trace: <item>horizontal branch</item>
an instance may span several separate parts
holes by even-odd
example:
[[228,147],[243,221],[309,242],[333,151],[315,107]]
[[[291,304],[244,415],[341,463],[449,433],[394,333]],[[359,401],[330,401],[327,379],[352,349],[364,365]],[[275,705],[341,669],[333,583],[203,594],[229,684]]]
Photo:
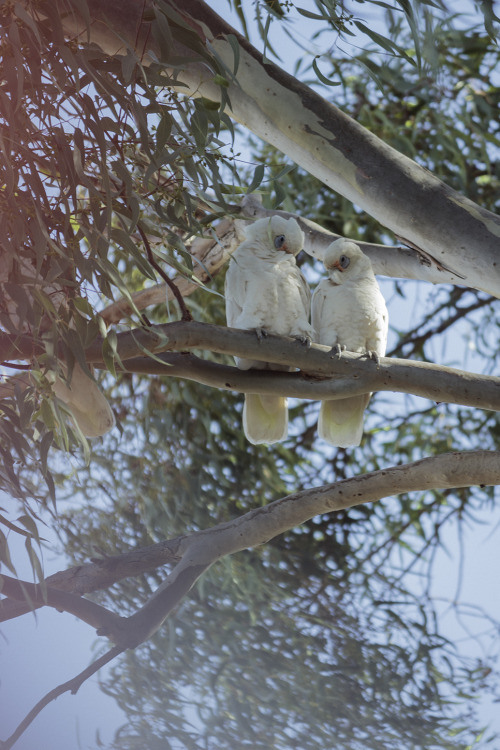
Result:
[[445,454],[404,465],[392,467],[316,488],[299,492],[280,499],[264,507],[259,507],[234,520],[220,524],[210,529],[197,532],[176,540],[177,552],[182,558],[166,580],[139,611],[127,619],[121,618],[114,629],[101,629],[100,634],[108,636],[121,647],[134,647],[153,634],[172,610],[188,592],[202,573],[224,556],[267,543],[272,538],[307,521],[317,515],[333,512],[380,500],[385,497],[406,492],[470,487],[476,485],[481,486],[500,485],[500,452],[475,451]]
[[[180,558],[179,547],[182,537],[162,542],[139,549],[134,549],[122,554],[95,560],[76,566],[64,571],[60,571],[46,578],[42,585],[51,591],[70,592],[74,596],[80,597],[84,594],[109,588],[117,581],[149,572],[169,563],[178,562]],[[25,597],[25,601],[20,601],[17,595],[12,594],[12,598],[0,600],[0,622],[10,620],[49,603],[48,601],[37,602],[32,596]],[[9,596],[5,589],[2,593]]]
[[[457,269],[453,270],[443,265],[430,255],[422,250],[409,247],[391,246],[355,240],[351,240],[356,243],[370,259],[375,274],[392,278],[420,280],[435,284],[442,283],[461,285],[465,284],[464,277]],[[307,254],[322,261],[327,247],[340,236],[326,230],[315,222],[291,212],[264,208],[256,194],[250,194],[243,199],[241,207],[242,216],[258,219],[276,214],[288,218],[294,218],[299,224],[304,233],[304,249]]]
[[234,367],[203,360],[191,354],[159,354],[156,359],[145,357],[127,360],[125,367],[127,372],[146,373],[186,379],[216,388],[244,393],[273,394],[311,400],[327,400],[365,393],[384,391],[408,393],[440,403],[452,403],[496,411],[500,411],[500,378],[478,375],[432,364],[385,358],[381,358],[378,365],[358,354],[346,352],[341,356],[344,375],[325,376],[312,376],[302,372],[284,372],[264,370],[242,371]]
[[[117,351],[122,361],[131,360],[148,350],[158,356],[163,351],[184,351],[194,349],[204,349],[216,353],[244,357],[299,368],[301,373],[241,372],[229,367],[224,370],[206,363],[198,368],[199,377],[195,377],[199,361],[180,357],[165,361],[167,368],[162,374],[168,374],[168,367],[176,366],[177,375],[218,387],[245,392],[260,393],[274,393],[312,399],[332,398],[379,390],[411,393],[438,402],[454,403],[496,411],[500,409],[500,378],[485,376],[424,362],[381,357],[378,364],[363,355],[346,352],[340,357],[333,355],[328,347],[314,344],[309,348],[292,339],[271,334],[259,340],[252,332],[194,322],[171,323],[121,334],[117,338]],[[97,342],[87,350],[87,359],[98,367],[105,366]],[[129,367],[145,372],[159,372],[158,365],[151,360],[151,367],[137,360]],[[317,377],[339,379],[329,384],[318,382]]]
[[97,629],[106,626],[110,627],[115,626],[118,616],[98,604],[69,591],[64,591],[49,585],[45,582],[41,584],[37,584],[12,578],[2,574],[1,593],[9,599],[24,603],[28,599],[31,610],[43,606],[49,606],[61,612],[65,611],[74,615],[79,619]]
[[[116,352],[126,371],[184,377],[214,387],[248,393],[276,394],[319,400],[379,391],[406,392],[437,402],[455,403],[500,412],[500,378],[473,373],[425,362],[382,357],[378,363],[359,353],[344,352],[339,358],[326,346],[312,344],[309,348],[294,339],[271,334],[259,339],[253,332],[191,321],[183,321],[130,330],[116,335]],[[164,352],[186,352],[195,348],[225,355],[237,356],[296,368],[302,372],[239,371],[235,368],[202,361],[192,355],[160,356]],[[0,333],[0,348],[15,345],[17,357],[30,359],[37,347],[31,338]],[[102,353],[102,340],[98,339],[86,350],[87,361],[100,369],[107,368]],[[144,356],[150,353],[155,357]]]

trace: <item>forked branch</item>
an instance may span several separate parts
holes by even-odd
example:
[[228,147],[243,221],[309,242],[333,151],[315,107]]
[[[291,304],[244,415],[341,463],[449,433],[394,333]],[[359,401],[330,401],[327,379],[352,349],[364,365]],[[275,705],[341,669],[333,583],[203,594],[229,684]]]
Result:
[[[307,348],[291,338],[271,334],[259,340],[253,332],[191,321],[180,321],[131,330],[116,335],[117,365],[128,371],[183,377],[215,387],[248,393],[273,394],[319,400],[340,398],[365,392],[388,391],[409,393],[438,402],[454,403],[496,411],[500,411],[500,379],[424,362],[382,357],[378,364],[358,353],[344,352],[340,358],[333,354],[328,347],[317,344]],[[165,352],[186,352],[193,349],[200,349],[219,354],[238,356],[288,366],[301,372],[240,371],[236,368],[202,360],[191,354],[161,354]],[[27,336],[14,336],[0,333],[0,348],[14,348],[18,359],[29,358],[43,348]],[[102,353],[102,339],[97,339],[85,352],[87,361],[98,368],[107,369]],[[11,394],[13,389],[5,386],[0,389],[0,398]],[[144,353],[151,353],[155,357],[145,357]]]
[[[102,666],[126,649],[135,647],[153,635],[202,574],[214,563],[225,556],[249,548],[264,544],[276,536],[320,514],[328,513],[379,500],[390,495],[415,491],[494,485],[500,485],[500,452],[476,451],[451,453],[428,458],[406,465],[392,467],[287,496],[264,507],[259,507],[234,520],[175,540],[175,554],[180,560],[165,581],[140,609],[129,618],[109,618],[109,624],[97,631],[111,638],[117,645],[76,677],[51,691],[34,707],[12,735],[0,745],[3,750],[9,750],[33,720],[48,703],[66,691],[76,692],[82,683]],[[163,549],[160,543],[156,568],[165,562]],[[148,547],[147,553],[151,566],[155,565]],[[127,576],[135,575],[132,569],[127,568]],[[115,580],[125,577],[123,571]]]

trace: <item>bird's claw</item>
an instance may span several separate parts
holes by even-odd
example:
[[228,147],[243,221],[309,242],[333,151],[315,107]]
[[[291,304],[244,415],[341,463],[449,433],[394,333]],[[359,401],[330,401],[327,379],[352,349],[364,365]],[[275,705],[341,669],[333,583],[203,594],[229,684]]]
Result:
[[331,352],[332,354],[340,359],[342,355],[342,353],[346,350],[346,346],[338,343],[333,346],[332,345]]
[[262,328],[256,328],[255,331],[257,337],[259,341],[268,336],[268,333],[266,329]]
[[367,358],[373,361],[378,365],[380,364],[380,358],[379,354],[375,351],[370,350],[366,352],[366,354]]
[[310,348],[312,343],[312,340],[310,335],[306,334],[301,334],[303,335],[298,335],[294,337],[296,340],[308,348]]

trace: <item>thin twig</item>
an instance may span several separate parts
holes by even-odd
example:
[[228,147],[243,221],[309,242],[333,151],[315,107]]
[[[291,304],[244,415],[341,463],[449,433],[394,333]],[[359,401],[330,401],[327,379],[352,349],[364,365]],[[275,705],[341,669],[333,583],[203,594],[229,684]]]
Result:
[[193,319],[177,286],[176,285],[154,259],[151,247],[147,236],[141,226],[138,223],[137,227],[143,241],[149,262],[169,287],[178,303],[181,313],[183,321],[192,321]]
[[13,369],[26,371],[30,371],[34,368],[30,365],[23,365],[10,362],[6,361],[1,361],[0,365]]
[[64,693],[68,691],[75,695],[81,685],[101,668],[125,650],[121,647],[115,646],[107,652],[75,677],[51,690],[36,704],[20,723],[12,735],[6,741],[0,741],[0,750],[10,750],[24,732],[43,709],[51,702]]

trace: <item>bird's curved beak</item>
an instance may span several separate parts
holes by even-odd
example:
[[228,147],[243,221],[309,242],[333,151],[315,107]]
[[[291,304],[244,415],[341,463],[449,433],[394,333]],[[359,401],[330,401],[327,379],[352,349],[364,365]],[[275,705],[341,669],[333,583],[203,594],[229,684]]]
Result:
[[332,265],[328,267],[328,270],[337,270],[342,273],[344,269],[341,267],[339,261],[335,261]]

